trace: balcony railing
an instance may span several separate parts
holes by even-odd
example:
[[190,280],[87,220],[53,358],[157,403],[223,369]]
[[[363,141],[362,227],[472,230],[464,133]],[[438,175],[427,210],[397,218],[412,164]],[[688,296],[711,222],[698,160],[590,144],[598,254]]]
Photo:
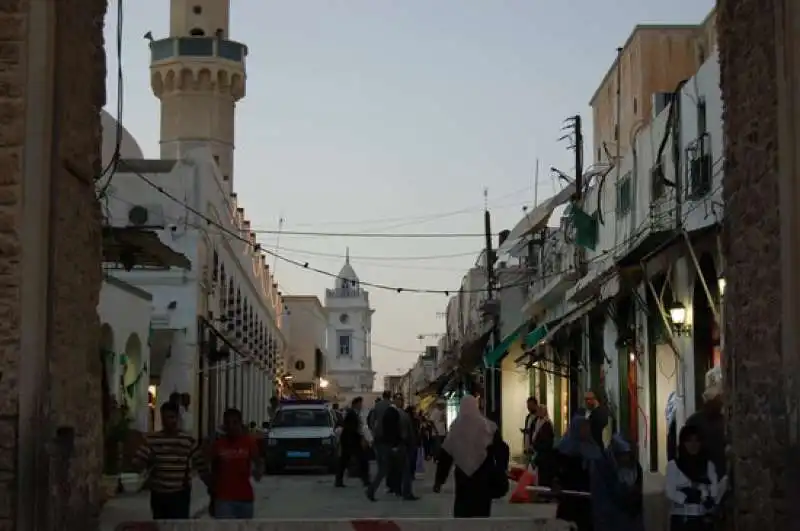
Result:
[[361,298],[367,296],[367,292],[361,289],[339,288],[335,289],[326,289],[326,296],[330,297],[343,298]]
[[151,61],[156,62],[178,57],[217,57],[236,62],[244,62],[248,52],[246,45],[233,41],[212,37],[172,37],[150,42],[151,56]]

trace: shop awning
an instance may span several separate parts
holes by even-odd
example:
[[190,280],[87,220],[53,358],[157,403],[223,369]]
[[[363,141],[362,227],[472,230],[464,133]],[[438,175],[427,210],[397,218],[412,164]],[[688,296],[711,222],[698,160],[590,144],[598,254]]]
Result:
[[459,358],[459,364],[462,370],[468,372],[472,371],[477,366],[481,360],[483,353],[492,333],[491,329],[489,329],[476,338],[468,342],[462,346]]
[[576,188],[574,183],[570,183],[562,190],[555,195],[547,199],[537,206],[519,222],[511,231],[509,235],[497,251],[500,255],[507,253],[518,243],[519,239],[527,235],[545,228],[550,217],[555,209],[569,200],[576,193]]
[[450,370],[443,373],[431,382],[429,383],[422,389],[416,393],[419,397],[437,396],[441,395],[445,387],[452,377],[453,377],[454,371]]
[[527,347],[532,347],[537,345],[547,336],[548,330],[548,324],[544,324],[539,326],[524,337],[524,342]]
[[563,316],[539,327],[526,336],[525,343],[529,348],[523,355],[513,361],[518,364],[534,355],[539,349],[539,347],[550,342],[555,335],[566,326],[574,322],[588,313],[597,303],[597,299],[592,299],[573,309]]
[[191,271],[191,261],[184,255],[177,252],[162,242],[155,231],[142,229],[135,227],[115,227],[105,226],[102,230],[103,261],[109,263],[117,263],[128,271],[134,267],[163,268],[174,267]]
[[529,323],[525,322],[507,336],[492,350],[484,356],[484,367],[491,367],[497,364],[505,355],[510,347],[527,328]]

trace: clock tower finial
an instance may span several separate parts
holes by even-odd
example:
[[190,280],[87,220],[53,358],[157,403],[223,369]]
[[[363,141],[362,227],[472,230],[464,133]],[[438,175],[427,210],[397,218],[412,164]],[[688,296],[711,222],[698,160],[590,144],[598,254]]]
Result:
[[350,262],[350,256],[349,247],[350,246],[346,247],[346,264],[349,264]]

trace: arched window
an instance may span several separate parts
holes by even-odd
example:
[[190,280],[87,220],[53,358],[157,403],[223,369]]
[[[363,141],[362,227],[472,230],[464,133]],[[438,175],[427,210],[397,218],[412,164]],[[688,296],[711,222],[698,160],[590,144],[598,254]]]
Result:
[[191,36],[205,36],[205,32],[203,29],[199,28],[194,28],[189,31]]

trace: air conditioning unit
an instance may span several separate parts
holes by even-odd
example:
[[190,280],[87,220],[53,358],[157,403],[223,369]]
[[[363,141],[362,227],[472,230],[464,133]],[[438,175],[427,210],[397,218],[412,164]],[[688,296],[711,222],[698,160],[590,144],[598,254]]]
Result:
[[154,205],[135,205],[130,207],[128,211],[127,219],[129,227],[135,227],[145,229],[165,229],[165,216],[161,205],[156,204]]

